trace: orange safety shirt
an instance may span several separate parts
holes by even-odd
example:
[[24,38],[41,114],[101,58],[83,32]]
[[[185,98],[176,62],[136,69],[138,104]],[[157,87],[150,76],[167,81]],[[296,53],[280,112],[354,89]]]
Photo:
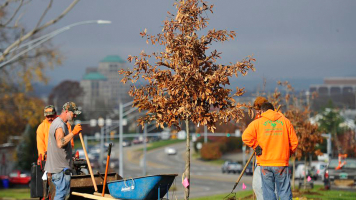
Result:
[[298,139],[295,132],[293,127],[289,120],[282,114],[272,110],[269,110],[261,114],[261,118],[255,120],[251,122],[247,128],[243,133],[242,138],[243,141],[246,145],[255,149],[259,145],[262,149],[262,155],[257,156],[257,164],[261,166],[288,166],[289,164],[290,153],[294,153],[298,145]]
[[[47,150],[48,140],[48,136],[51,123],[46,119],[44,119],[42,123],[38,126],[37,130],[37,134],[36,139],[37,137],[37,142],[38,156],[41,155],[42,155],[42,160],[44,157],[44,155]],[[69,132],[71,132],[71,126],[68,122],[67,125]],[[71,143],[72,149],[74,146],[74,141],[72,138]]]

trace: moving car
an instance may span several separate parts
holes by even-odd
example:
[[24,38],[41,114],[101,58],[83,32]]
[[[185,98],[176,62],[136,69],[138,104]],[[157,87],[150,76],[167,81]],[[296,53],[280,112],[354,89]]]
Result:
[[131,146],[131,141],[126,139],[124,139],[122,143],[123,147]]
[[165,149],[165,153],[168,155],[176,155],[177,154],[177,150],[175,148],[171,147],[166,147]]
[[241,173],[243,167],[241,166],[243,165],[237,162],[229,161],[225,161],[225,162],[222,167],[222,173]]
[[341,169],[337,170],[335,169],[339,164],[339,163],[338,159],[331,159],[326,171],[325,172],[325,178],[324,182],[326,187],[329,186],[346,187],[350,187],[355,186],[356,180],[356,159],[352,159],[348,158],[349,159],[345,159],[346,163]]

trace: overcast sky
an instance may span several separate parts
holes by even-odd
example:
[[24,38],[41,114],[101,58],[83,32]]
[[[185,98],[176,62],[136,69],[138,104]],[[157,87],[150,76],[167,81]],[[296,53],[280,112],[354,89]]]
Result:
[[[269,81],[286,80],[308,83],[322,83],[323,77],[344,77],[356,76],[356,0],[300,0],[296,1],[288,0],[215,0],[206,2],[214,5],[214,14],[207,14],[210,19],[210,24],[207,29],[224,29],[236,31],[238,38],[219,44],[214,44],[211,48],[222,52],[222,59],[217,62],[223,64],[238,61],[249,55],[253,55],[257,60],[255,64],[256,72],[250,73],[240,80],[262,82],[263,77]],[[82,0],[61,21],[50,28],[49,32],[76,22],[101,19],[112,21],[112,24],[106,25],[89,24],[75,27],[53,38],[53,43],[60,48],[65,58],[62,66],[48,72],[51,79],[50,84],[54,85],[64,80],[80,80],[83,76],[87,66],[98,66],[98,62],[108,55],[118,55],[124,59],[129,55],[137,55],[143,50],[150,53],[158,47],[146,44],[145,40],[140,37],[139,33],[146,28],[149,34],[158,34],[162,28],[162,21],[166,19],[168,11],[176,13],[172,0]],[[34,0],[28,7],[22,21],[27,27],[33,26],[40,16],[41,12],[46,6],[46,0]],[[46,19],[50,19],[62,12],[71,1],[67,0],[55,1],[52,9]]]

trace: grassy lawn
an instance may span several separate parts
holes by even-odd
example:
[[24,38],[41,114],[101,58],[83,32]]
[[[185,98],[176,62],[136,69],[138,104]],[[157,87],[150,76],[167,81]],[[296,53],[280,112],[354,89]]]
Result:
[[[81,149],[83,148],[80,140],[74,140],[74,148],[72,149]],[[88,147],[92,146],[96,146],[95,145],[100,143],[100,142],[93,140],[89,140],[87,141],[88,143],[86,147],[86,148],[88,151]]]
[[326,199],[329,200],[351,200],[356,199],[356,191],[352,191],[336,190],[335,189],[331,190],[324,190],[324,187],[320,185],[316,185],[313,189],[309,191],[307,190],[305,191],[301,190],[300,193],[294,193],[293,197],[296,197],[293,199],[296,199],[302,197],[307,197],[307,199],[322,200]]
[[222,159],[219,159],[215,160],[204,160],[204,162],[210,164],[219,165],[219,166],[223,164],[223,163],[226,161]]
[[[178,143],[185,142],[185,140],[181,140],[175,139],[173,140],[161,140],[156,142],[148,143],[147,144],[147,151],[148,151],[162,147],[172,144]],[[143,151],[143,148],[139,148],[141,149],[138,149],[138,151]]]
[[[297,192],[293,192],[293,199],[296,200],[304,200],[308,199],[313,200],[352,200],[356,199],[356,191],[333,190],[325,190],[324,191],[323,186],[317,185],[311,190],[301,190]],[[252,199],[252,190],[238,192],[236,192],[236,199],[239,199],[248,200]],[[192,198],[192,200],[221,200],[229,194],[221,194],[219,195],[210,196],[197,198]]]
[[[227,197],[228,194],[221,194],[217,195],[204,197],[194,198],[189,198],[192,200],[222,200],[226,197]],[[252,195],[252,190],[248,190],[246,191],[241,191],[236,193],[236,197],[235,195],[232,194],[228,196],[230,197],[234,197],[235,196],[237,200],[238,199],[250,199],[245,197],[248,197]],[[252,200],[252,197],[251,198]]]
[[0,189],[0,199],[4,198],[3,197],[19,199],[31,199],[30,196],[30,189],[28,188],[24,188],[18,189],[13,188],[15,189]]

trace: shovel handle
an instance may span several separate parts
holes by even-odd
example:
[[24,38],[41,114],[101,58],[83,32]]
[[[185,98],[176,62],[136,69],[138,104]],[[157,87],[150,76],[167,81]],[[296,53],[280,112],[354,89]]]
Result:
[[234,186],[232,191],[235,189],[243,175],[247,167],[251,161],[255,154],[255,149],[249,158],[243,169],[238,178]]
[[79,135],[83,149],[83,150],[85,154],[86,159],[88,167],[91,177],[95,191],[96,192],[98,191],[96,183],[94,177],[91,166],[87,153],[83,139],[82,134],[80,131]]

